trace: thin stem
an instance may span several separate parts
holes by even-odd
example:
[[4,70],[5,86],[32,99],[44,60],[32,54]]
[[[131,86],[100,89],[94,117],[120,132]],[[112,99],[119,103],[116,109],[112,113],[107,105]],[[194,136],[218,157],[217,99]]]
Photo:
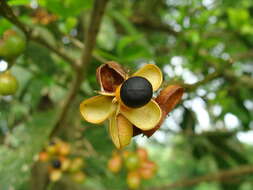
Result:
[[218,71],[216,71],[208,75],[203,79],[193,84],[184,84],[182,85],[188,92],[196,90],[197,87],[198,89],[198,87],[207,83],[221,76],[221,73]]
[[180,188],[185,187],[189,187],[204,182],[223,181],[236,177],[238,177],[251,174],[253,173],[253,166],[251,165],[243,165],[245,166],[240,166],[240,167],[222,171],[220,171],[216,173],[206,175],[198,177],[192,179],[180,180],[174,183],[162,187],[158,187],[156,188],[154,187],[150,189],[154,190],[164,190]]
[[15,25],[23,31],[27,38],[27,40],[32,40],[38,43],[47,48],[59,56],[66,61],[69,62],[74,69],[78,69],[76,67],[76,60],[69,55],[62,46],[58,47],[53,46],[53,45],[48,42],[39,34],[31,27],[23,23],[19,20],[5,1],[1,0],[0,1],[0,15],[1,15],[11,22],[11,23]]
[[96,40],[100,25],[108,0],[95,0],[93,8],[90,19],[89,26],[84,39],[85,39],[84,44],[86,44],[83,49],[82,58],[80,62],[78,62],[76,73],[74,78],[72,82],[71,88],[63,104],[62,108],[55,126],[51,133],[50,137],[53,137],[59,134],[64,127],[65,120],[72,102],[75,98],[79,90],[83,80],[86,76],[86,72],[88,67],[90,64],[92,56],[92,52],[95,46]]
[[[81,41],[77,39],[72,36],[68,36],[68,37],[75,47],[76,46],[78,48],[83,49],[85,45]],[[103,63],[105,63],[109,61],[99,55],[95,52],[93,52],[93,55],[94,59],[95,59],[100,62]]]

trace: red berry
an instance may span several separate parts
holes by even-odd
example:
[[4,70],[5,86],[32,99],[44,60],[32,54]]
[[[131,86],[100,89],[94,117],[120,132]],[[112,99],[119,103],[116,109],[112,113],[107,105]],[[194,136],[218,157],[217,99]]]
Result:
[[142,148],[138,148],[137,150],[137,154],[140,160],[143,161],[147,160],[148,158],[148,153],[146,149]]

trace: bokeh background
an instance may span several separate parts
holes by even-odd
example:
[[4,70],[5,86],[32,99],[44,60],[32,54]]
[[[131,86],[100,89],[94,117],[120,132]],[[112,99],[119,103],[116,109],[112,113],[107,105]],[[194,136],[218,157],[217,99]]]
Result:
[[[1,59],[0,64],[0,71],[10,70],[19,82],[18,92],[12,96],[0,96],[0,190],[35,190],[64,189],[68,190],[95,189],[109,189],[113,190],[128,189],[124,173],[115,176],[107,168],[107,162],[114,148],[107,131],[107,123],[96,126],[82,120],[79,113],[79,105],[82,100],[95,95],[95,90],[99,89],[95,73],[97,67],[108,60],[117,61],[132,73],[146,63],[156,64],[164,73],[164,85],[179,84],[185,88],[185,93],[181,102],[169,115],[161,128],[150,138],[139,136],[135,137],[128,149],[132,150],[139,146],[145,147],[148,151],[151,159],[159,166],[155,177],[142,183],[140,189],[222,190],[253,190],[253,120],[253,4],[252,0],[129,0],[120,1],[109,0],[103,15],[98,10],[97,15],[102,17],[100,28],[93,50],[92,57],[79,73],[74,66],[87,50],[85,42],[90,43],[85,32],[91,25],[89,21],[96,23],[96,18],[91,16],[95,2],[103,4],[104,0],[12,0],[6,1],[0,0],[0,36],[9,28],[18,30],[27,36],[27,45],[22,55],[11,61]],[[57,135],[70,144],[80,157],[84,157],[86,165],[83,169],[87,176],[84,182],[78,184],[70,182],[66,179],[53,183],[48,182],[45,169],[37,160],[38,154],[50,141],[50,133],[59,125],[62,131]],[[68,99],[69,94],[77,83],[79,83],[73,97]],[[77,75],[82,75],[81,79],[76,83]],[[63,106],[67,113],[62,116]],[[176,183],[181,185],[173,187],[169,186]],[[68,106],[63,103],[70,99]],[[3,6],[6,2],[10,10]],[[10,11],[15,15],[5,15]],[[27,30],[32,30],[32,37]]]

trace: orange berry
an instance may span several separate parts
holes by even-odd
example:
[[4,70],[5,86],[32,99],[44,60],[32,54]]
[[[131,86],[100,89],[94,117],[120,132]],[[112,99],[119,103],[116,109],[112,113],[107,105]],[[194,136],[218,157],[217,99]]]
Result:
[[127,158],[130,154],[130,152],[126,150],[122,153],[124,159],[128,159]]
[[76,158],[72,161],[71,162],[69,167],[69,171],[74,172],[79,171],[84,165],[84,160],[81,158]]
[[71,162],[68,158],[62,157],[59,158],[61,162],[62,167],[61,165],[61,169],[64,171],[68,170],[71,164]]
[[47,153],[51,155],[55,155],[57,151],[56,145],[54,144],[47,146],[46,149]]
[[110,171],[114,173],[118,173],[120,170],[122,166],[122,160],[120,156],[118,155],[114,156],[108,161],[108,166],[107,166]]
[[72,176],[73,181],[78,182],[76,183],[81,183],[85,181],[86,177],[86,176],[83,172],[79,171],[81,172],[74,173]]
[[137,150],[137,154],[140,160],[143,161],[147,160],[148,158],[148,153],[146,149],[142,148],[138,148]]
[[70,146],[68,143],[62,142],[60,142],[56,144],[57,152],[61,155],[65,156],[69,154],[70,152],[71,147]]
[[139,173],[141,178],[145,179],[149,179],[153,177],[155,173],[155,171],[151,169],[147,168],[139,168]]
[[141,163],[141,167],[139,171],[140,171],[141,176],[145,179],[150,177],[151,176],[153,177],[155,174],[157,170],[157,166],[156,163],[155,163],[152,161],[147,160],[147,161]]
[[148,160],[144,161],[146,162],[142,162],[141,167],[145,168],[149,168],[155,170],[157,169],[156,163],[152,161]]
[[43,162],[47,162],[48,161],[50,157],[47,152],[40,152],[39,155],[39,161]]
[[127,183],[129,188],[132,189],[138,189],[140,185],[141,181],[140,177],[138,173],[139,172],[133,171],[131,172],[129,172],[127,176]]
[[49,175],[50,180],[54,182],[59,180],[61,178],[62,174],[63,173],[59,170],[51,170],[50,173],[50,177]]

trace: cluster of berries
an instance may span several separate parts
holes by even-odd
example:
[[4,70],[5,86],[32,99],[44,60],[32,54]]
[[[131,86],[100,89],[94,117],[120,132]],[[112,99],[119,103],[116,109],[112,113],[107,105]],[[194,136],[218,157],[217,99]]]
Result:
[[39,153],[39,161],[44,163],[47,164],[49,175],[49,179],[54,182],[54,181],[58,181],[64,175],[69,177],[74,181],[80,183],[84,182],[86,178],[86,177],[85,173],[81,170],[84,168],[84,161],[81,157],[77,157],[71,154],[71,145],[59,139],[56,139],[46,147],[43,151]]
[[[11,30],[6,30],[3,35],[0,39],[0,64],[3,64],[2,60],[13,62],[17,57],[23,53],[26,47],[26,40],[24,35],[20,32],[10,29]],[[9,72],[11,71],[7,71],[3,73],[0,73],[0,95],[6,96],[7,95],[13,95],[17,90],[18,86],[18,82],[15,76],[14,76]]]
[[129,188],[132,189],[137,189],[140,187],[142,178],[143,180],[152,179],[150,178],[154,177],[157,171],[157,165],[152,161],[148,159],[148,153],[146,149],[142,148],[138,148],[135,152],[128,151],[118,152],[113,152],[111,159],[108,162],[108,168],[111,172],[116,173],[120,172],[123,167],[125,167],[127,171],[127,183]]

